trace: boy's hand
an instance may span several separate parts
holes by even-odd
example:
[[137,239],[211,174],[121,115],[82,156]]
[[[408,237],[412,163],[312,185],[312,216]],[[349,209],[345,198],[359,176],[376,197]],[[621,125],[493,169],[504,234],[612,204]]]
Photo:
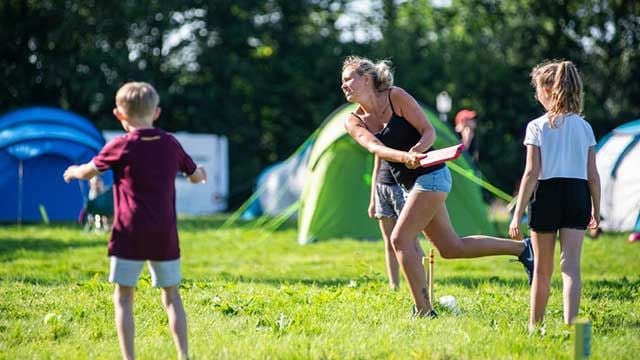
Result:
[[65,182],[68,183],[72,180],[76,178],[77,178],[76,173],[78,166],[76,165],[71,165],[64,171],[63,176]]
[[71,180],[76,179],[88,180],[98,174],[98,170],[90,163],[87,163],[82,165],[72,165],[67,168],[64,173],[63,176],[65,182],[69,183]]
[[207,175],[205,170],[202,166],[198,165],[196,170],[192,175],[188,176],[189,181],[192,183],[205,183],[207,179]]

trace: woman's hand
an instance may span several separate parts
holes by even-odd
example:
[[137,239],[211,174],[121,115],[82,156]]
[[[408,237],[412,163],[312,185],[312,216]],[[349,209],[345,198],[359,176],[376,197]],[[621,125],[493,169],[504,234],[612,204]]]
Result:
[[426,154],[410,151],[406,153],[405,160],[405,166],[410,169],[415,169],[421,166],[419,161],[427,156]]
[[427,149],[424,144],[423,144],[420,142],[416,143],[409,151],[410,152],[424,153]]
[[521,231],[520,230],[520,226],[521,218],[515,215],[514,216],[509,226],[509,234],[511,238],[517,240],[521,240],[523,239],[523,235]]

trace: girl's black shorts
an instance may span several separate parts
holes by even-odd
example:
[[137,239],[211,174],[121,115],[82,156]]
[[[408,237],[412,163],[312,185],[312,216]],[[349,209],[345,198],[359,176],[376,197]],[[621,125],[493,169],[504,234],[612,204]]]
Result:
[[585,230],[590,222],[591,216],[591,199],[587,180],[572,178],[550,178],[552,179],[539,180],[538,185],[534,193],[529,206],[529,226],[533,231],[540,232],[555,232],[562,228]]

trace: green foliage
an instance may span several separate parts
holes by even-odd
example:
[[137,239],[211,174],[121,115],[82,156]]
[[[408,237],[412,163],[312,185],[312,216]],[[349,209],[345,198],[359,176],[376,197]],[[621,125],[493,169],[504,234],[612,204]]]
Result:
[[370,13],[356,14],[353,0],[260,1],[256,0],[110,2],[89,0],[63,1],[0,0],[0,39],[4,47],[0,59],[0,112],[30,105],[58,105],[88,117],[101,128],[118,128],[111,113],[114,93],[127,80],[145,80],[153,83],[160,92],[163,113],[158,125],[170,131],[210,132],[227,135],[230,141],[232,205],[247,198],[257,174],[267,165],[286,157],[344,100],[339,90],[339,75],[342,58],[353,53],[376,58],[390,58],[396,66],[396,83],[410,91],[420,102],[433,106],[436,94],[446,89],[454,99],[452,116],[459,108],[470,107],[479,111],[480,168],[490,180],[509,193],[515,187],[523,162],[522,140],[525,123],[543,112],[533,98],[528,76],[531,67],[545,59],[568,58],[576,62],[585,79],[585,114],[600,137],[619,123],[637,118],[640,111],[640,25],[637,19],[640,3],[636,1],[575,0],[557,1],[504,0],[455,0],[450,7],[435,8],[430,1],[400,1],[382,0],[370,2]]
[[[463,358],[484,359],[507,358],[571,358],[571,330],[562,324],[561,279],[556,270],[544,331],[530,337],[526,331],[528,312],[528,286],[521,265],[500,257],[465,260],[444,260],[437,257],[435,267],[435,296],[454,295],[461,311],[459,315],[440,307],[438,320],[411,320],[410,315],[411,302],[405,282],[397,292],[387,289],[382,243],[343,239],[304,246],[296,245],[294,230],[271,233],[252,227],[217,230],[223,218],[180,219],[183,279],[181,292],[189,320],[190,350],[196,359],[279,358],[344,359],[357,358]],[[113,319],[112,285],[107,282],[108,260],[105,254],[106,236],[83,232],[74,226],[46,227],[42,226],[0,227],[0,358],[111,359],[120,356]],[[585,239],[583,255],[583,294],[580,315],[590,318],[593,324],[593,358],[633,359],[640,350],[637,333],[640,316],[636,307],[640,298],[640,266],[637,260],[637,246],[626,242],[623,235],[606,235],[597,240]],[[158,291],[150,285],[150,279],[145,269],[137,288],[135,300],[136,350],[140,359],[170,359],[176,356]]]

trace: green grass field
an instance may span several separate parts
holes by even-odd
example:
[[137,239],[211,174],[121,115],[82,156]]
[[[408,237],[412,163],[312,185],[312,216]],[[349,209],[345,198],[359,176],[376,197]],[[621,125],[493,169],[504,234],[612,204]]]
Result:
[[[218,230],[221,218],[180,220],[183,273],[182,294],[189,320],[190,351],[194,359],[371,359],[376,358],[415,359],[569,359],[572,353],[571,329],[562,325],[561,282],[557,269],[543,333],[529,336],[526,330],[529,290],[521,264],[502,257],[467,260],[445,260],[435,257],[435,297],[454,295],[462,311],[458,315],[441,308],[438,320],[410,319],[411,301],[405,282],[397,293],[388,289],[385,275],[382,242],[364,242],[342,239],[303,246],[297,246],[295,229],[269,233],[248,227]],[[112,285],[107,282],[106,236],[83,232],[75,225],[47,226],[0,226],[0,359],[116,359],[120,356],[113,319]],[[597,240],[585,239],[582,264],[584,285],[581,314],[593,322],[592,359],[635,359],[640,352],[640,244],[628,244],[624,235],[606,235]],[[160,300],[160,292],[149,285],[150,278],[145,269],[136,294],[136,352],[139,359],[173,359],[176,355]]]

